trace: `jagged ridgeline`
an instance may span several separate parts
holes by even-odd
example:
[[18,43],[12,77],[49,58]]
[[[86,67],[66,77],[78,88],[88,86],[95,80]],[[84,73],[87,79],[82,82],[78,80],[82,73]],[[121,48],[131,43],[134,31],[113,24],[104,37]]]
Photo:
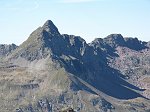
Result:
[[150,42],[144,42],[132,37],[124,37],[120,34],[112,34],[104,38],[98,38],[88,44],[86,41],[79,36],[61,34],[51,20],[48,20],[43,26],[38,28],[32,32],[28,39],[19,46],[13,45],[0,45],[0,112],[74,112],[72,111],[79,112],[150,112],[150,47]]

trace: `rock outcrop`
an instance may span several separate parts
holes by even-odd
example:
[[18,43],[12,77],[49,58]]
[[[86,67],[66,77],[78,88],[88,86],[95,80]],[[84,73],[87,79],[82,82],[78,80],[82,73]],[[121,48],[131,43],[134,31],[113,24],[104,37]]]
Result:
[[4,44],[0,44],[0,57],[2,57],[6,56],[18,47],[19,46],[17,46],[14,44],[8,45]]

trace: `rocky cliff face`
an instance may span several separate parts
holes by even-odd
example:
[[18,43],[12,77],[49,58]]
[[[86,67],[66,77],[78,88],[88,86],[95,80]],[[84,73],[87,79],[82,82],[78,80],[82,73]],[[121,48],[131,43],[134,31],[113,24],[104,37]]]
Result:
[[8,45],[4,44],[0,44],[0,57],[2,57],[6,56],[10,53],[18,47],[14,44]]
[[[2,74],[0,77],[0,89],[1,93],[0,106],[2,107],[0,111],[7,112],[11,111],[24,112],[44,112],[42,111],[55,112],[65,110],[65,108],[72,108],[76,111],[93,112],[105,112],[109,111],[113,112],[140,111],[150,111],[150,99],[149,80],[150,70],[149,66],[150,62],[150,52],[149,43],[140,41],[136,38],[125,38],[120,34],[112,34],[103,39],[99,38],[88,44],[87,44],[85,40],[78,36],[64,34],[60,34],[57,28],[49,19],[45,24],[34,31],[25,42],[24,42],[18,47],[16,47],[7,53],[2,53],[5,55],[7,54],[0,64],[0,73]],[[0,53],[4,51],[1,50]]]
[[[109,61],[109,66],[120,72],[122,77],[126,80],[133,84],[142,89],[145,89],[144,85],[149,85],[148,81],[146,82],[144,84],[143,77],[147,78],[147,80],[149,80],[150,71],[149,64],[150,64],[149,62],[150,56],[149,58],[150,51],[150,47],[148,46],[148,42],[144,42],[140,41],[136,38],[124,38],[119,34],[113,34],[103,39],[97,39],[90,44],[96,48],[103,50],[105,52],[107,59],[108,63]],[[149,94],[149,90],[144,90],[146,91],[143,93],[147,93],[144,96],[148,98],[149,98]],[[141,84],[142,82],[142,86],[140,86]],[[110,40],[112,41],[109,41]]]

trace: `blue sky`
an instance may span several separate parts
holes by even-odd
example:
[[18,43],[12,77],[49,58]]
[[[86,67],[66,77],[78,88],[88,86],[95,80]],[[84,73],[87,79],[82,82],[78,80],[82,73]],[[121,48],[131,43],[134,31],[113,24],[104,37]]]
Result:
[[0,44],[9,44],[14,43],[19,45],[29,37],[30,33],[38,27],[43,25],[45,21],[49,19],[52,20],[62,34],[65,34],[63,33],[78,35],[85,39],[88,42],[90,42],[96,38],[101,38],[105,37],[110,34],[115,33],[121,33],[125,37],[137,37],[141,40],[146,41],[150,41],[150,0],[0,0]]

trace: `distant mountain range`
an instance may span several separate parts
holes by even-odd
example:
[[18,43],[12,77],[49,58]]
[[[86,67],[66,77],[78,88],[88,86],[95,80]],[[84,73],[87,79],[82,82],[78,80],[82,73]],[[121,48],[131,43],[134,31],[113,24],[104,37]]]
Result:
[[120,34],[111,34],[104,38],[98,38],[90,43],[86,43],[84,39],[79,36],[60,34],[57,28],[50,19],[43,26],[38,28],[32,32],[28,39],[19,46],[14,44],[10,45],[0,45],[0,97],[0,112],[66,112],[62,110],[69,108],[73,108],[75,112],[150,112],[150,42],[145,42],[141,41],[136,38],[127,37],[125,38]]

